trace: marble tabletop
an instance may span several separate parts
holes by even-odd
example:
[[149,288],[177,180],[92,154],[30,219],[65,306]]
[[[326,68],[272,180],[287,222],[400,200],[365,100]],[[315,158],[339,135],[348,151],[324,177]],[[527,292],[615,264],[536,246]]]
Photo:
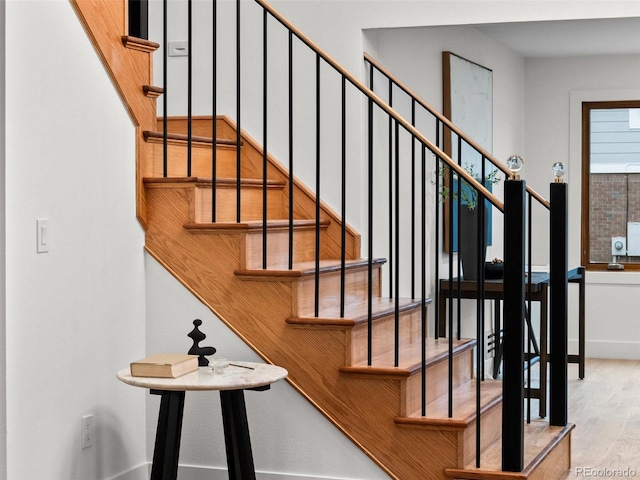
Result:
[[288,374],[287,370],[281,367],[264,363],[244,362],[229,360],[230,365],[223,369],[221,373],[213,373],[212,367],[200,367],[197,371],[175,378],[132,377],[129,367],[119,371],[116,376],[120,381],[133,386],[152,389],[175,391],[220,390],[233,390],[254,388],[269,385],[285,378]]

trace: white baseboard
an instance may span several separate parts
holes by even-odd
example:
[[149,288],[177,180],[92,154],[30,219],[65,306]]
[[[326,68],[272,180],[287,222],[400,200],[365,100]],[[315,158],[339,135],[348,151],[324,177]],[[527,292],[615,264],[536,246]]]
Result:
[[[228,473],[226,467],[225,469],[214,467],[193,466],[185,465],[179,465],[178,480],[201,480],[205,478],[209,480],[228,480]],[[333,477],[300,475],[293,474],[275,473],[257,471],[256,476],[257,480],[357,480],[355,479],[349,479]]]
[[[180,465],[178,471],[178,480],[201,480],[205,478],[208,480],[228,480],[228,474],[227,469],[200,466]],[[257,480],[356,480],[334,477],[301,475],[265,472],[256,472],[256,476]],[[145,463],[106,480],[148,480],[151,469],[151,464]]]
[[[585,353],[587,358],[625,359],[626,360],[640,360],[640,342],[634,342],[604,341],[596,340],[587,340],[585,343]],[[577,340],[569,340],[568,344],[569,354],[578,354],[578,344]]]
[[105,480],[148,480],[149,476],[150,469],[149,464],[146,462],[127,471]]

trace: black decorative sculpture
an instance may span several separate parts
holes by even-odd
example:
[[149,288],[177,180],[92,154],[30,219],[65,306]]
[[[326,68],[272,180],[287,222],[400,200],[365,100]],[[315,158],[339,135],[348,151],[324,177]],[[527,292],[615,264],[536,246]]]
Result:
[[211,346],[202,347],[198,344],[205,339],[206,335],[198,329],[201,324],[202,326],[202,320],[198,319],[193,320],[194,328],[188,335],[193,341],[193,346],[189,349],[188,354],[193,355],[199,355],[198,362],[199,366],[209,366],[209,360],[204,357],[216,354],[216,349]]

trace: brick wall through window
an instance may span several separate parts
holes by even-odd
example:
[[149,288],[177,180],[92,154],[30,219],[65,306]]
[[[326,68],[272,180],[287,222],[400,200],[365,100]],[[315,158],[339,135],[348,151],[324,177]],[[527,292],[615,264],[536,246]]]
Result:
[[[589,196],[590,202],[589,225],[590,239],[590,262],[612,262],[611,236],[627,237],[627,222],[640,222],[640,173],[591,173],[590,178]],[[618,257],[619,262],[640,261],[639,258]]]

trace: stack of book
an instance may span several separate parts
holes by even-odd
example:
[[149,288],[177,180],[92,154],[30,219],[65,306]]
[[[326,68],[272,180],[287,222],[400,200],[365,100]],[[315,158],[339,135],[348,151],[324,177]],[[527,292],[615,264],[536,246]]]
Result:
[[176,378],[198,370],[198,355],[174,354],[157,354],[145,358],[130,364],[131,375],[135,377]]

